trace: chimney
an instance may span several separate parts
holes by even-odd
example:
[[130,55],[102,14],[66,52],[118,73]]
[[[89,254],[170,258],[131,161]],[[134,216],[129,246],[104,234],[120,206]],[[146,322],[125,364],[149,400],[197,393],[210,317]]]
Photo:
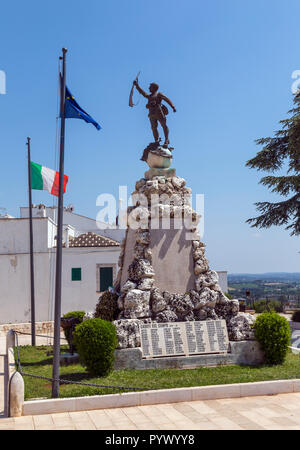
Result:
[[65,245],[66,248],[69,248],[69,229],[67,225],[64,229],[63,234],[63,241]]
[[36,213],[35,216],[38,217],[46,217],[46,206],[43,204],[39,204],[37,207]]

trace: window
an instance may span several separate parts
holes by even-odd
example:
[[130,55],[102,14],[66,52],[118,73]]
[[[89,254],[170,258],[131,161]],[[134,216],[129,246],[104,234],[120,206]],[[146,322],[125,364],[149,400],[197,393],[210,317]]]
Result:
[[81,281],[82,277],[82,273],[81,268],[72,268],[72,281]]
[[106,291],[108,288],[113,286],[113,267],[101,267],[99,268],[100,272],[100,292]]

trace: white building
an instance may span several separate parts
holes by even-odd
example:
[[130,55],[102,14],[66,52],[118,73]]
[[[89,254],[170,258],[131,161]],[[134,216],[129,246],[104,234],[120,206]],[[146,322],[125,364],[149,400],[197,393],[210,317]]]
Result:
[[[113,279],[116,275],[118,266],[117,264],[120,252],[119,240],[123,238],[125,231],[117,229],[99,230],[95,220],[64,210],[64,237],[63,260],[62,289],[62,314],[74,310],[94,311],[100,293],[112,285]],[[29,322],[31,318],[30,305],[30,284],[29,229],[28,208],[21,208],[21,218],[13,218],[5,216],[0,217],[0,323],[6,323]],[[33,208],[35,297],[36,321],[44,321],[53,320],[54,304],[56,238],[55,208],[47,208],[41,206]]]
[[[99,230],[96,220],[76,214],[71,208],[65,208],[63,219],[64,240],[63,257],[62,292],[62,301],[61,310],[62,314],[75,310],[94,311],[101,292],[113,284],[113,280],[117,274],[120,249],[120,243],[125,235],[125,229],[110,227]],[[29,240],[29,212],[28,208],[21,208],[20,218],[14,218],[6,214],[0,217],[0,324],[8,323],[31,322],[31,310]],[[53,321],[54,313],[55,268],[56,252],[56,219],[57,209],[53,207],[47,207],[40,205],[33,208],[34,264],[35,290],[35,313],[36,321]],[[227,272],[218,272],[220,285],[224,293],[228,291],[227,280]]]
[[[78,235],[87,232],[93,232],[113,239],[121,242],[125,235],[125,230],[117,227],[114,225],[109,225],[105,223],[99,222],[91,218],[78,214],[74,212],[74,207],[71,205],[64,208],[63,219],[64,224],[72,226],[75,230],[75,234]],[[49,217],[53,222],[57,223],[57,206],[47,207],[44,205],[36,205],[32,211],[33,217]],[[29,218],[29,207],[20,207],[20,218]]]

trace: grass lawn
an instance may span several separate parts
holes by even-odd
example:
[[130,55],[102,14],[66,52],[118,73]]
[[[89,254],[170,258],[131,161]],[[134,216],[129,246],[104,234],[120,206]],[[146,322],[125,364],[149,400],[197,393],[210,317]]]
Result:
[[[91,378],[80,364],[69,365],[60,367],[60,375],[62,379],[106,385],[136,387],[145,389],[166,389],[186,387],[249,382],[300,378],[300,355],[295,355],[289,352],[284,364],[276,366],[240,366],[236,365],[228,366],[222,365],[212,368],[204,367],[193,369],[135,370],[131,369],[114,371],[107,377],[97,378]],[[21,366],[23,371],[30,374],[52,377],[52,362],[53,358],[50,353],[53,347],[43,346],[32,347],[28,346],[20,346],[20,353]],[[24,376],[25,386],[25,400],[40,398],[51,398],[51,381]],[[60,397],[71,397],[107,394],[125,392],[124,390],[74,385],[60,385]],[[62,350],[66,352],[67,346],[62,346]]]

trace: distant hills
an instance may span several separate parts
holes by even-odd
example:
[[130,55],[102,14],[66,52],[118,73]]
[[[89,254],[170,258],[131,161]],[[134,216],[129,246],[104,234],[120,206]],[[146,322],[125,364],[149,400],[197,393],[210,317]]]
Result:
[[250,291],[251,298],[254,300],[270,298],[282,301],[297,301],[300,307],[300,273],[276,272],[268,272],[270,273],[250,274],[245,273],[235,274],[228,274],[228,285],[229,293],[236,298],[244,298],[247,291]]
[[269,272],[265,273],[255,274],[242,273],[232,274],[228,274],[228,282],[249,282],[258,280],[268,282],[300,282],[300,272],[293,272],[291,273],[287,272]]

